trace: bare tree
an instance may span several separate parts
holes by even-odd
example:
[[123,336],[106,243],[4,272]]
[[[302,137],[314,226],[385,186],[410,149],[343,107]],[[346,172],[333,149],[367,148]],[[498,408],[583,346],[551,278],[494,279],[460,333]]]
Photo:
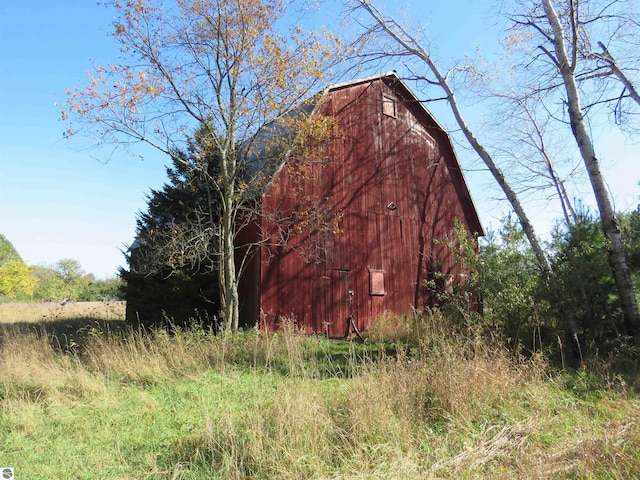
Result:
[[[202,224],[216,230],[207,236],[202,228],[177,232],[174,245],[178,250],[190,241],[196,250],[207,251],[212,236],[218,237],[217,252],[220,258],[221,300],[226,330],[236,330],[239,324],[238,272],[234,261],[236,236],[243,223],[247,222],[246,211],[262,188],[267,185],[276,170],[268,166],[278,165],[304,143],[301,136],[315,131],[312,123],[318,120],[299,106],[318,90],[336,48],[332,41],[287,25],[287,2],[283,0],[180,0],[165,10],[157,0],[111,1],[116,14],[113,36],[120,45],[125,62],[105,67],[94,67],[87,88],[70,91],[63,119],[69,117],[82,127],[79,131],[94,137],[97,144],[128,145],[141,142],[188,165],[194,165],[208,180],[220,212],[213,228],[205,208],[201,213]],[[195,162],[180,157],[188,139],[196,130],[200,130],[200,151],[194,154]],[[207,154],[210,150],[219,156],[214,175],[207,169]],[[66,134],[75,133],[71,124]]]
[[[366,12],[371,20],[371,24],[366,27],[366,31],[359,40],[362,45],[374,45],[381,41],[385,42],[384,48],[374,48],[364,54],[367,61],[411,61],[416,67],[412,70],[413,79],[441,89],[457,123],[468,142],[487,167],[505,195],[516,214],[526,236],[534,252],[540,268],[547,276],[551,271],[551,265],[532,224],[516,192],[493,157],[474,133],[464,118],[449,79],[455,69],[443,73],[429,51],[420,40],[406,29],[393,17],[386,16],[374,6],[371,0],[349,0],[352,10]],[[360,47],[355,51],[364,51]]]
[[[631,108],[625,108],[625,99],[630,99],[636,104],[635,115],[639,113],[637,109],[640,107],[640,94],[630,71],[637,76],[640,70],[637,65],[622,67],[613,55],[603,42],[599,41],[597,43],[599,51],[592,49],[585,53],[586,59],[591,59],[596,61],[596,65],[595,70],[598,71],[598,77],[613,78],[619,82],[622,86],[622,90],[619,95],[608,103],[613,105],[614,122],[624,128],[629,128],[629,124],[628,119],[631,114]],[[635,56],[637,63],[638,59],[637,53]],[[640,45],[636,45],[636,49],[640,47]],[[634,131],[633,127],[629,130]]]
[[590,55],[594,58],[606,64],[610,67],[611,71],[624,87],[622,95],[628,94],[629,97],[640,107],[640,95],[632,80],[622,69],[604,44],[599,41],[598,44],[602,52],[591,52]]
[[[623,308],[627,330],[636,340],[640,342],[640,315],[625,254],[620,226],[616,217],[588,126],[587,113],[583,107],[580,87],[587,89],[586,83],[580,86],[580,82],[593,76],[581,55],[581,47],[589,42],[589,29],[598,21],[607,21],[607,8],[616,2],[605,5],[594,14],[586,8],[590,3],[586,0],[568,0],[564,1],[542,0],[541,4],[533,1],[527,14],[512,17],[517,26],[536,34],[537,47],[542,54],[526,64],[541,74],[542,83],[562,92],[571,130],[587,172],[596,199],[609,252],[609,260]],[[607,92],[594,92],[601,98]]]
[[541,113],[539,99],[535,96],[520,95],[517,91],[510,94],[499,91],[493,91],[493,87],[486,86],[492,91],[491,95],[501,104],[493,117],[492,128],[496,135],[489,141],[496,157],[503,163],[510,165],[510,180],[522,197],[530,196],[534,201],[541,198],[548,204],[552,198],[559,202],[565,222],[568,226],[576,221],[577,215],[565,183],[576,175],[578,168],[573,160],[563,153],[566,142],[559,137],[555,120],[543,108]]

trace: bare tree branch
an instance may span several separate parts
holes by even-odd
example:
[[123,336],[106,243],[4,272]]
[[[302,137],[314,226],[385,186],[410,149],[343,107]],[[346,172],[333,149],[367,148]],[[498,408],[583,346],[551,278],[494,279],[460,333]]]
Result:
[[514,210],[533,249],[541,269],[548,274],[552,269],[546,254],[524,209],[515,190],[510,185],[505,176],[492,157],[472,132],[463,117],[455,95],[447,80],[448,73],[443,75],[428,51],[405,29],[394,18],[384,16],[379,10],[375,8],[370,0],[353,0],[354,4],[359,8],[369,14],[375,24],[368,32],[375,31],[390,39],[399,47],[400,51],[417,59],[424,64],[435,79],[435,83],[443,90],[453,114],[466,139],[482,160],[504,192]]

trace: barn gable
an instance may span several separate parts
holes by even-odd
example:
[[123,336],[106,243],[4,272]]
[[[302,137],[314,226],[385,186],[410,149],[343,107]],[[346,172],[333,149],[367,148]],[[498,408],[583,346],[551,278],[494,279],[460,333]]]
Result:
[[[242,312],[245,325],[260,321],[264,328],[276,328],[279,317],[293,318],[309,332],[325,332],[332,336],[341,336],[347,331],[351,317],[359,329],[366,329],[377,316],[385,312],[405,313],[429,305],[431,300],[423,282],[435,270],[455,278],[460,273],[445,248],[433,241],[449,237],[457,219],[472,233],[483,234],[480,223],[448,135],[394,72],[328,87],[319,97],[314,114],[332,117],[339,133],[308,161],[292,159],[280,170],[261,200],[262,215],[255,231],[280,240],[263,242],[241,281]],[[284,235],[275,218],[294,217],[302,212],[308,215],[311,208],[311,217],[329,219],[330,228],[311,228],[304,224],[295,225]]]

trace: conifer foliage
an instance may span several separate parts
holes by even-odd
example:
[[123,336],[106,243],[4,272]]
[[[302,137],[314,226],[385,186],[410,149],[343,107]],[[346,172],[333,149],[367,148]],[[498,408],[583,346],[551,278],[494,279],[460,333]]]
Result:
[[167,319],[177,323],[186,323],[194,318],[203,316],[212,320],[219,310],[218,269],[219,226],[220,214],[219,196],[212,194],[209,178],[215,178],[218,161],[215,150],[207,150],[202,156],[202,131],[198,131],[190,141],[186,152],[175,152],[170,165],[166,168],[168,180],[160,190],[152,190],[147,197],[147,210],[138,216],[136,240],[128,252],[129,271],[123,271],[122,275],[127,281],[128,318],[137,319],[144,324],[156,323],[160,320]]

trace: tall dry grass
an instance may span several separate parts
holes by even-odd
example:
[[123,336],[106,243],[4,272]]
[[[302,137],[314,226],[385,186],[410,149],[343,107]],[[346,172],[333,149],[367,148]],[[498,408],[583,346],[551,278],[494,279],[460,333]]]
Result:
[[50,322],[63,321],[71,322],[80,319],[100,319],[110,321],[124,320],[125,314],[126,302],[120,301],[110,301],[106,302],[69,302],[62,305],[57,302],[25,303],[0,303],[0,324],[9,324],[22,323],[37,324]]
[[[473,327],[454,328],[437,311],[421,317],[388,321],[414,326],[394,336],[392,325],[385,326],[396,347],[392,355],[386,347],[362,356],[356,346],[302,335],[292,326],[272,335],[255,332],[218,336],[200,327],[168,333],[161,330],[116,332],[95,330],[81,337],[72,349],[60,349],[45,335],[6,330],[0,344],[0,396],[4,422],[33,432],[18,447],[8,428],[0,428],[0,454],[37,447],[35,441],[55,443],[56,419],[20,421],[20,413],[41,406],[44,413],[56,408],[63,424],[85,422],[83,429],[65,431],[65,438],[82,451],[83,442],[95,441],[81,431],[102,428],[100,435],[115,439],[100,447],[110,466],[117,460],[129,465],[124,473],[95,475],[102,478],[397,478],[627,478],[640,469],[639,401],[622,383],[588,397],[593,385],[577,376],[569,388],[563,377],[553,373],[542,358],[518,359]],[[113,403],[119,400],[134,418],[126,421]],[[349,366],[337,365],[337,349],[345,345],[349,351],[340,358]],[[75,418],[73,411],[93,411],[92,417]],[[60,463],[74,462],[62,451]]]
[[1,333],[0,350],[0,398],[16,399],[28,402],[60,398],[71,400],[80,398],[100,392],[104,392],[105,386],[101,378],[97,378],[72,356],[62,354],[54,349],[46,336],[39,336],[34,333],[24,334],[6,331]]

